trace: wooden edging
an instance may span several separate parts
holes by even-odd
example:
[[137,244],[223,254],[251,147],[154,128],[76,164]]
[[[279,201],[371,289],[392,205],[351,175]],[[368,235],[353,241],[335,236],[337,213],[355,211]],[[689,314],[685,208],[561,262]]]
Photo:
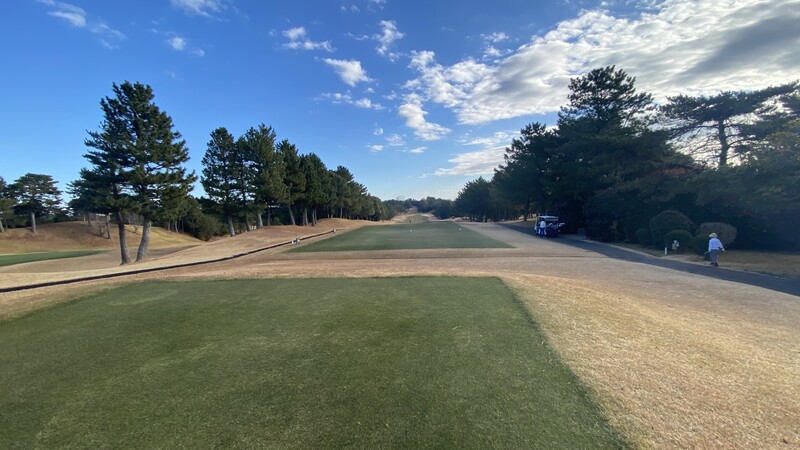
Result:
[[[120,277],[160,271],[216,263],[235,259],[283,246],[295,244],[298,240],[292,240],[233,255],[216,259],[151,268],[101,275],[92,276],[63,280],[32,284],[16,286],[5,288],[0,288],[0,293],[4,293],[38,288],[70,284],[74,283]],[[313,238],[337,232],[335,228],[332,230],[299,238],[301,240]]]

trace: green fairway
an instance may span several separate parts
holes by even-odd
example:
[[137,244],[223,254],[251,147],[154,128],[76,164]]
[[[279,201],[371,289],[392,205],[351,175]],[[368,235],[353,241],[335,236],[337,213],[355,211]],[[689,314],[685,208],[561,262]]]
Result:
[[0,266],[5,266],[36,261],[67,258],[91,255],[104,252],[99,250],[97,251],[72,251],[52,252],[32,253],[5,255],[0,255]]
[[386,279],[319,279],[159,282],[130,285],[0,324],[0,448],[207,448],[211,447],[280,448],[618,448],[623,446],[573,374],[557,358],[521,304],[500,280],[492,278],[394,278]]
[[511,248],[506,244],[472,231],[453,222],[425,222],[418,223],[363,227],[325,240],[294,248],[290,252],[308,252],[417,249],[466,248]]

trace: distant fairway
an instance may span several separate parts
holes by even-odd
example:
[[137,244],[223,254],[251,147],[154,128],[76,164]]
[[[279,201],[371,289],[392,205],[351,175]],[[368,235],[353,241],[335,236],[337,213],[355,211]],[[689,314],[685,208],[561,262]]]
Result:
[[320,252],[343,251],[417,249],[470,248],[511,248],[508,244],[489,238],[452,222],[422,222],[393,225],[364,227],[321,241],[295,248],[290,252]]
[[102,250],[80,250],[76,251],[46,252],[16,254],[8,255],[0,255],[0,266],[4,266],[24,263],[38,261],[57,259],[70,258],[98,254],[104,252]]
[[200,448],[219,447],[324,448],[617,448],[623,446],[574,375],[562,364],[512,292],[495,278],[383,278],[379,279],[319,279],[152,282],[121,287],[0,324],[0,448]]

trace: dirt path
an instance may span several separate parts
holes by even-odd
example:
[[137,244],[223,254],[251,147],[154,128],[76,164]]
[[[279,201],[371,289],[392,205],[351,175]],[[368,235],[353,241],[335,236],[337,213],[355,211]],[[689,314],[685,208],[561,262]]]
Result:
[[[112,280],[11,294],[0,294],[0,318],[52,301],[60,301],[135,280],[152,279],[315,277],[352,277],[432,275],[497,276],[514,288],[562,357],[594,393],[615,426],[637,446],[663,448],[800,448],[800,300],[797,296],[748,285],[607,257],[592,251],[532,237],[500,226],[489,224],[463,224],[476,231],[515,246],[509,249],[472,250],[466,249],[370,252],[290,253],[274,250],[221,263]],[[228,244],[175,252],[157,261],[190,261],[228,251]],[[296,234],[293,230],[280,236],[247,233],[235,248],[250,247]],[[5,277],[69,277],[75,273],[4,273],[0,284],[8,282]]]

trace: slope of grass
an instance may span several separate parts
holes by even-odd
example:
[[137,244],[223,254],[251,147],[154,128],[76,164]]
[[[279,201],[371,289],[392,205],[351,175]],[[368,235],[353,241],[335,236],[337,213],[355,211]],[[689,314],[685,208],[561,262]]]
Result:
[[398,278],[390,279],[319,279],[156,282],[126,286],[0,324],[0,448],[133,447],[154,448],[264,447],[285,448],[616,448],[623,445],[607,424],[579,382],[548,348],[542,335],[510,290],[498,279],[440,278]]
[[429,249],[452,248],[509,248],[509,245],[464,228],[453,222],[423,222],[360,228],[325,240],[294,248],[292,252],[356,251],[365,250]]
[[5,266],[29,262],[46,260],[68,258],[91,255],[104,252],[100,250],[94,251],[88,250],[90,251],[74,251],[52,252],[18,254],[6,255],[0,255],[0,266]]

